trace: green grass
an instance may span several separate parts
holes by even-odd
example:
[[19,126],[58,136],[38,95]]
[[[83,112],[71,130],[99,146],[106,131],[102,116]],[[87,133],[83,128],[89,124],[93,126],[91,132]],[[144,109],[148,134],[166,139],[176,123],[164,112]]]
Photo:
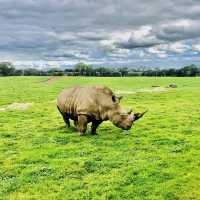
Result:
[[[7,78],[0,78],[0,107],[17,102],[33,103],[32,107],[25,111],[20,110],[0,112],[0,199],[14,199],[18,200],[31,199],[49,200],[54,199],[62,200],[71,199],[107,199],[120,200],[124,199],[149,200],[163,199],[168,200],[196,200],[200,198],[200,78],[148,78],[144,77],[132,78],[97,78],[63,77],[51,83],[41,82],[48,77],[11,77]],[[91,136],[88,131],[86,137],[80,137],[78,133],[73,127],[66,129],[63,121],[56,108],[56,95],[64,88],[76,85],[107,85],[115,91],[135,91],[141,88],[149,88],[154,85],[166,86],[171,83],[176,83],[178,88],[168,90],[164,92],[148,92],[127,94],[121,103],[126,107],[130,106],[138,112],[148,108],[149,112],[129,131],[123,131],[115,127],[110,122],[105,122],[99,127],[97,136]]]

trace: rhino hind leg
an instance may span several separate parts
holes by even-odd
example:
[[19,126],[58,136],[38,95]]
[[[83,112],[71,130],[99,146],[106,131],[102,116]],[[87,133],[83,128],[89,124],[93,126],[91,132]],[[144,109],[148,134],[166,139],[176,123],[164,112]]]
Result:
[[65,114],[62,114],[64,122],[65,122],[67,128],[71,127],[70,126],[70,123],[68,114],[67,113],[63,113]]
[[92,136],[93,135],[97,135],[96,130],[101,123],[103,122],[99,120],[93,120],[92,122],[91,131]]
[[79,115],[78,118],[78,129],[80,133],[80,137],[81,136],[85,135],[85,133],[87,129],[87,125],[88,121],[86,116],[84,115]]
[[78,128],[78,120],[74,120],[74,127],[77,128]]
[[63,117],[64,120],[66,124],[66,127],[69,128],[70,127],[70,123],[69,118],[67,114],[66,113]]

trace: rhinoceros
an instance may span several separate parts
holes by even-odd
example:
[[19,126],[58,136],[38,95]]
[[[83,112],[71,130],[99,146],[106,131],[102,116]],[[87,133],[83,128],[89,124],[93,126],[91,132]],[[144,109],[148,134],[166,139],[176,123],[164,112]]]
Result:
[[108,120],[112,122],[116,126],[124,130],[130,129],[135,121],[142,117],[146,111],[141,113],[133,113],[131,108],[126,112],[120,105],[120,101],[122,98],[122,96],[116,96],[112,91],[112,90],[107,87],[103,86],[99,86],[83,87],[78,86],[63,90],[58,96],[57,101],[57,107],[63,118],[65,122],[67,127],[70,127],[70,123],[69,119],[74,120],[74,125],[79,131],[82,137],[85,133],[87,128],[87,124],[92,121],[91,133],[95,135],[97,127],[104,121]]

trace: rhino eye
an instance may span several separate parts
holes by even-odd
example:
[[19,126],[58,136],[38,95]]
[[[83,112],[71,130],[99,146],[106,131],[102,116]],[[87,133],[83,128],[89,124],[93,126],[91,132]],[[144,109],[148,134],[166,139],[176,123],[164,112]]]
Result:
[[112,101],[115,102],[116,102],[116,97],[114,96],[112,96]]

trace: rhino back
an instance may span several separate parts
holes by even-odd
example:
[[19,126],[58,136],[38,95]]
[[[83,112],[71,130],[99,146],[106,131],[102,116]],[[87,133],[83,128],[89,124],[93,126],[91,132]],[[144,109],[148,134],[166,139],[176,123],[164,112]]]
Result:
[[98,86],[94,87],[75,87],[62,91],[58,97],[57,102],[57,104],[63,113],[68,113],[71,115],[77,115],[81,114],[88,115],[92,115],[97,119],[101,118],[102,112],[103,112],[107,109],[109,109],[109,105],[110,105],[113,93],[112,92],[109,88]]

